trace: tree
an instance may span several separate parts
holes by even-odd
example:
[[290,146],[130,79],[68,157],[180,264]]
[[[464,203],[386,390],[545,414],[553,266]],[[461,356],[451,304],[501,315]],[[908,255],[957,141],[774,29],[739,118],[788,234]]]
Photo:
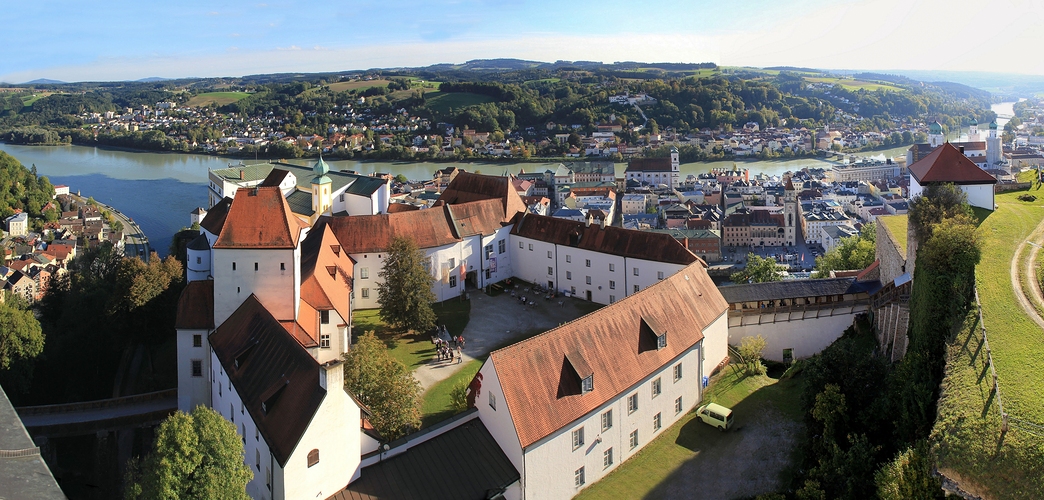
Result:
[[927,499],[939,499],[944,498],[940,480],[932,475],[933,467],[927,445],[924,441],[920,441],[896,456],[894,460],[885,464],[875,475],[878,497],[882,500]]
[[125,499],[149,498],[178,499],[247,499],[245,486],[254,476],[244,461],[244,448],[234,425],[209,408],[198,405],[190,414],[179,411],[167,418],[157,429],[154,450],[139,463],[135,461],[129,464],[126,480]]
[[9,295],[6,301],[0,304],[0,370],[9,370],[12,361],[33,359],[43,351],[44,339],[40,324],[32,312],[22,302],[17,296]]
[[370,422],[379,433],[390,441],[406,434],[420,424],[420,385],[406,366],[391,356],[385,343],[369,331],[359,338],[350,351],[345,354],[344,373],[345,388],[370,410],[371,415]]
[[394,178],[395,181],[401,184],[404,184],[408,182],[408,178],[403,174],[399,173],[401,174],[397,174]]
[[836,270],[847,270],[864,269],[872,264],[876,258],[875,252],[876,224],[872,222],[863,226],[859,235],[841,239],[840,243],[829,251],[816,259],[816,278],[828,277],[830,272]]
[[[380,307],[379,315],[382,320],[396,327],[422,332],[435,326],[436,317],[430,305],[437,299],[432,291],[433,278],[423,265],[425,257],[413,241],[406,238],[395,238],[390,245],[384,265],[379,274],[382,282],[378,283],[378,303]],[[452,269],[448,271],[455,274],[457,269]]]
[[763,258],[752,252],[747,254],[747,263],[744,269],[735,273],[730,276],[730,280],[737,283],[758,283],[776,281],[781,281],[780,267],[773,258]]
[[974,214],[967,202],[967,196],[959,187],[951,183],[927,186],[921,195],[913,199],[910,205],[908,215],[910,225],[913,229],[918,242],[926,242],[932,233],[932,226],[944,219],[962,215],[972,218]]
[[759,375],[765,373],[765,367],[761,362],[762,353],[766,345],[765,339],[760,335],[751,337],[749,336],[742,339],[738,350],[745,368],[745,372],[749,375]]

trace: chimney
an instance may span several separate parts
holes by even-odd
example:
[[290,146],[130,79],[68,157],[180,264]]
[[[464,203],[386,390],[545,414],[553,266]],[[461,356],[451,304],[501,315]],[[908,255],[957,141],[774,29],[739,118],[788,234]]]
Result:
[[959,146],[959,152],[962,154],[964,154],[965,151],[965,147],[963,146]]
[[240,180],[243,180],[244,178],[244,171],[245,170],[241,169],[239,171],[239,176]]
[[340,359],[335,359],[320,365],[319,382],[321,387],[329,392],[333,388],[341,387],[343,390],[343,363]]

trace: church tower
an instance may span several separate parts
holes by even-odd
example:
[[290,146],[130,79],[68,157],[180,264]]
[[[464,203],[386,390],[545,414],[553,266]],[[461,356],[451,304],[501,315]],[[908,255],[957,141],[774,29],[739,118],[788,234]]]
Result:
[[320,155],[313,167],[314,176],[311,181],[312,197],[312,201],[311,205],[313,212],[310,223],[314,224],[318,217],[325,214],[330,215],[332,204],[332,180],[326,175],[329,171],[329,166],[325,163]]
[[680,184],[680,175],[679,171],[680,167],[679,152],[676,147],[672,146],[670,150],[671,158],[671,168],[670,179],[672,188],[677,188]]
[[789,175],[784,182],[784,205],[785,243],[788,247],[796,245],[798,219],[799,215],[798,210],[797,191]]
[[968,142],[976,142],[980,141],[980,137],[977,125],[977,120],[973,117],[970,122],[969,126],[968,135]]
[[937,121],[930,124],[928,138],[930,147],[935,148],[942,146],[943,142],[945,142],[945,138],[941,124]]
[[989,124],[989,130],[986,142],[987,149],[986,152],[988,168],[997,168],[995,165],[1003,158],[1002,140],[998,133],[998,126],[995,120]]

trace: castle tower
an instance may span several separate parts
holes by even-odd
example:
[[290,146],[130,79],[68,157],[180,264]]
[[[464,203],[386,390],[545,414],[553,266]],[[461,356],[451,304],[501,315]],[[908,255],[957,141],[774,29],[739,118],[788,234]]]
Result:
[[970,122],[969,126],[968,135],[968,142],[975,142],[980,141],[980,137],[977,125],[977,120],[973,117]]
[[671,157],[671,172],[670,176],[671,184],[670,184],[673,189],[679,186],[679,173],[680,165],[679,152],[676,147],[672,146],[670,151]]
[[998,127],[996,121],[992,121],[989,125],[989,131],[986,143],[987,148],[986,153],[988,168],[996,168],[995,165],[1003,158],[1003,153],[1002,140],[998,134]]
[[311,205],[313,212],[310,223],[314,224],[318,217],[325,214],[329,216],[332,205],[332,180],[326,175],[329,171],[329,167],[323,160],[320,153],[320,157],[313,166],[314,177],[311,181],[312,197],[312,201]]
[[797,191],[789,175],[784,182],[784,208],[785,230],[785,245],[792,246],[796,245],[798,219],[799,215],[798,210]]
[[928,138],[930,147],[935,148],[941,146],[945,142],[945,138],[941,124],[937,120],[929,125],[929,131]]

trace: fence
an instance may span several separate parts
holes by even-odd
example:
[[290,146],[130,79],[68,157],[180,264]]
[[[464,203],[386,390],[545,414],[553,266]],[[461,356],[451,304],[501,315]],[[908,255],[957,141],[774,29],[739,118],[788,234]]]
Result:
[[974,289],[975,301],[977,309],[978,319],[978,323],[980,327],[983,339],[983,346],[986,352],[986,359],[989,366],[992,378],[993,384],[992,390],[996,396],[998,407],[1002,419],[1001,428],[1002,433],[1006,433],[1009,428],[1009,417],[1004,410],[999,384],[998,376],[993,362],[988,340],[987,333],[982,314],[982,309],[977,289],[977,285]]

